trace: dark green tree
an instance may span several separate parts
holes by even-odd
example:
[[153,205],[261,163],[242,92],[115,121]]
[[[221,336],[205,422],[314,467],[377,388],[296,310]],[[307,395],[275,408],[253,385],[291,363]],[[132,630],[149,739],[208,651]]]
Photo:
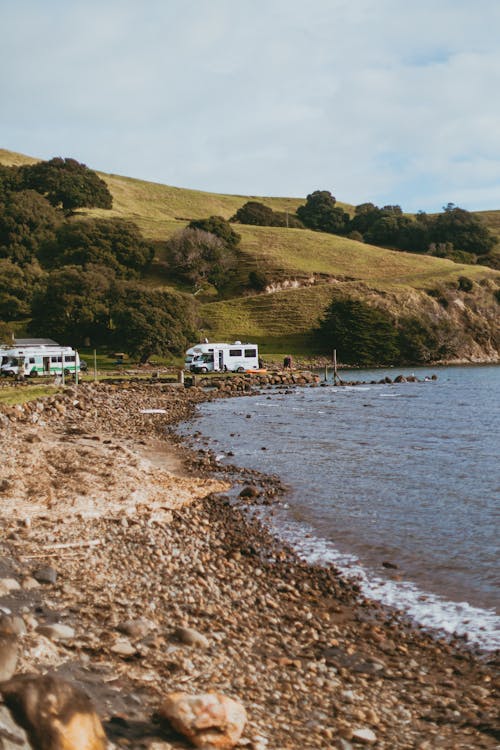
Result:
[[39,162],[33,165],[20,166],[19,171],[23,187],[27,189],[33,189],[45,196],[53,206],[62,208],[67,214],[78,208],[91,207],[110,209],[112,205],[112,197],[106,184],[96,173],[85,165],[71,158],[56,157],[48,161]]
[[46,278],[44,285],[34,296],[32,304],[32,320],[30,324],[30,332],[38,336],[47,337],[80,346],[89,338],[93,344],[105,343],[108,337],[110,322],[110,314],[109,310],[111,289],[115,279],[114,271],[104,266],[90,266],[84,269],[74,266],[68,266],[52,271]]
[[234,230],[229,222],[222,217],[218,216],[210,216],[209,218],[191,221],[187,228],[196,229],[213,234],[225,243],[227,247],[233,248],[237,247],[241,239],[241,235]]
[[90,264],[107,266],[120,276],[134,276],[151,262],[155,253],[151,244],[145,241],[138,227],[132,222],[121,219],[90,219],[66,222],[60,226],[53,241],[44,245],[39,252],[39,260],[46,268],[53,268],[72,265],[85,267]]
[[337,349],[340,361],[347,364],[369,365],[390,364],[397,362],[399,358],[398,335],[395,324],[389,313],[369,305],[361,300],[350,298],[333,299],[319,327],[320,343],[328,350]]
[[8,259],[0,259],[0,319],[7,321],[18,320],[29,317],[31,313],[31,300],[41,284],[45,274],[36,262],[22,267]]
[[60,223],[60,218],[56,210],[37,192],[30,190],[15,192],[10,192],[6,194],[4,201],[0,201],[0,257],[9,258],[19,264],[30,263],[35,256],[39,253],[44,244],[54,239],[56,230]]
[[271,208],[257,201],[248,201],[241,207],[237,211],[231,220],[247,225],[266,226],[274,226],[275,218],[275,213]]
[[443,213],[437,215],[431,223],[429,235],[430,243],[452,243],[455,251],[461,251],[478,255],[488,254],[496,244],[495,237],[479,217],[450,203],[444,208]]
[[350,218],[348,214],[341,209],[336,207],[336,200],[329,191],[315,191],[307,196],[306,204],[298,207],[296,214],[299,219],[307,228],[317,231],[338,234],[344,234],[348,231]]
[[173,353],[178,354],[185,350],[191,341],[195,339],[196,317],[196,304],[193,299],[181,294],[162,291],[153,291],[134,282],[121,282],[115,286],[112,297],[111,308],[113,342],[131,356],[139,358],[141,362],[146,362],[153,354],[162,355]]

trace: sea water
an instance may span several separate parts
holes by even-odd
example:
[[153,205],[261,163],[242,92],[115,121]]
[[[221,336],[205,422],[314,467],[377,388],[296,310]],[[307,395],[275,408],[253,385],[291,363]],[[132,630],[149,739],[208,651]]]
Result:
[[[466,637],[483,649],[500,648],[500,600],[499,535],[500,464],[499,405],[500,366],[416,369],[417,383],[332,387],[297,388],[288,393],[263,391],[261,395],[206,403],[199,408],[196,426],[221,461],[279,475],[289,489],[283,503],[266,519],[276,533],[294,545],[300,554],[310,562],[334,562],[345,575],[358,579],[363,593],[404,611],[420,624]],[[342,372],[342,379],[371,381],[401,371]],[[438,380],[424,379],[435,372]]]

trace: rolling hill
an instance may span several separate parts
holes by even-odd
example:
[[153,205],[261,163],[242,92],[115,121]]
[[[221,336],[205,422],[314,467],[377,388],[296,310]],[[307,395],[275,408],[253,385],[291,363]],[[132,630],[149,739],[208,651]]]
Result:
[[[389,250],[335,235],[290,228],[236,225],[241,237],[238,271],[231,293],[222,298],[215,295],[201,300],[200,335],[219,340],[252,339],[261,344],[264,351],[280,354],[284,352],[310,353],[314,350],[311,334],[334,295],[344,292],[389,310],[397,317],[403,314],[425,315],[438,320],[448,319],[452,325],[463,330],[460,357],[473,360],[495,360],[499,358],[497,289],[500,285],[500,272],[478,265],[465,265],[434,257]],[[155,242],[156,260],[146,280],[151,287],[170,288],[175,285],[169,275],[165,245],[168,238],[193,220],[218,215],[228,219],[248,200],[256,200],[275,210],[293,213],[306,198],[291,198],[225,195],[173,187],[112,174],[99,173],[113,194],[113,209],[109,211],[97,209],[78,212],[84,216],[119,217],[134,221],[147,239]],[[252,293],[245,284],[249,273],[257,270],[264,271],[271,282],[265,293]],[[0,163],[17,165],[36,161],[36,159],[0,149]],[[500,238],[500,210],[479,213],[489,226]],[[458,288],[460,276],[472,281],[472,289],[466,292]],[[345,210],[352,211],[354,207],[338,202]]]

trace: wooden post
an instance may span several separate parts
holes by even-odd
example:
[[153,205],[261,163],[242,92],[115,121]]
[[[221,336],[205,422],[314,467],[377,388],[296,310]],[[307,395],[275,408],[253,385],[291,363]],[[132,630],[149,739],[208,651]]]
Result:
[[326,382],[328,378],[328,367],[325,363],[324,374],[324,382]]
[[340,380],[338,376],[337,365],[337,353],[335,348],[333,351],[333,371],[334,369],[333,376],[333,381],[334,385]]
[[63,351],[61,359],[62,367],[62,371],[61,375],[62,375],[61,381],[63,386],[65,385],[65,360],[64,353]]
[[97,364],[96,351],[94,348],[94,382],[97,382]]

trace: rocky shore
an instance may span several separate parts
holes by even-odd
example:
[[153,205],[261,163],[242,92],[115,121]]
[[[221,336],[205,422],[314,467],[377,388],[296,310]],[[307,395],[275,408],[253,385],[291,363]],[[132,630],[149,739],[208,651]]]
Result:
[[[207,450],[192,454],[169,434],[169,426],[188,417],[199,402],[249,392],[244,385],[208,390],[155,383],[108,385],[86,384],[22,407],[9,407],[0,411],[1,498],[0,606],[15,634],[4,635],[0,621],[0,677],[4,680],[14,673],[47,674],[72,681],[90,696],[111,747],[176,750],[193,746],[164,716],[165,695],[173,693],[199,694],[215,691],[236,700],[246,710],[247,722],[237,746],[257,750],[350,748],[499,748],[496,662],[405,625],[400,616],[366,600],[332,568],[308,567],[252,518],[252,503],[271,501],[282,490],[277,480],[247,472],[221,471]],[[0,712],[0,747],[23,747],[9,739],[5,714]],[[240,483],[238,505],[228,500],[229,481]]]

